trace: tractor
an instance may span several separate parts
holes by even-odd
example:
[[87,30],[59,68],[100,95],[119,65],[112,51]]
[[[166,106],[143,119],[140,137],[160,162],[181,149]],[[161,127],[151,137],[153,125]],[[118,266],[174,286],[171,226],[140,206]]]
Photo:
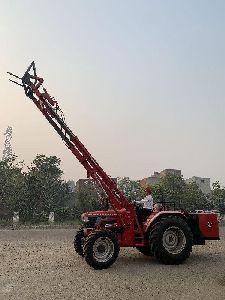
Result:
[[87,264],[96,269],[104,269],[110,267],[116,260],[119,254],[120,247],[134,247],[143,255],[156,257],[161,263],[174,265],[180,264],[186,260],[190,255],[193,245],[204,245],[206,240],[219,240],[219,227],[216,213],[193,213],[183,210],[167,209],[164,204],[155,209],[147,216],[143,215],[141,219],[137,217],[137,204],[126,197],[118,188],[116,183],[103,169],[92,156],[85,146],[71,130],[66,123],[64,115],[57,101],[48,92],[43,86],[44,79],[37,76],[35,63],[32,62],[22,77],[7,72],[15,78],[9,80],[23,88],[27,97],[32,100],[38,109],[52,126],[59,135],[67,147],[83,166],[87,172],[87,177],[92,179],[96,185],[100,187],[107,195],[107,199],[112,209],[99,211],[83,213],[81,217],[82,225],[75,235],[74,242],[75,251],[86,260]]

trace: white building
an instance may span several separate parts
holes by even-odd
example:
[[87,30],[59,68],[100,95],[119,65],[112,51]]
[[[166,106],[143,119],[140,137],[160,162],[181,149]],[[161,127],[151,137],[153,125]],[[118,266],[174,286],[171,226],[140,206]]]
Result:
[[210,182],[210,178],[205,178],[194,176],[190,178],[185,180],[187,184],[188,183],[195,182],[198,186],[201,191],[206,195],[210,193],[211,191]]

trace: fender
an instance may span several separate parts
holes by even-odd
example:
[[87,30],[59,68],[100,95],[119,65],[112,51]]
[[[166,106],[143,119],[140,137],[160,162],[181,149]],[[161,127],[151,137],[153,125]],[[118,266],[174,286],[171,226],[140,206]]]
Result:
[[168,217],[168,215],[179,216],[183,219],[186,220],[185,214],[179,211],[162,211],[158,212],[153,212],[148,218],[145,223],[143,228],[144,230],[144,232],[148,232],[151,226],[154,224],[164,216]]
[[198,214],[199,224],[199,229],[202,235],[205,240],[219,240],[219,229],[218,218],[217,214],[213,213],[200,213]]

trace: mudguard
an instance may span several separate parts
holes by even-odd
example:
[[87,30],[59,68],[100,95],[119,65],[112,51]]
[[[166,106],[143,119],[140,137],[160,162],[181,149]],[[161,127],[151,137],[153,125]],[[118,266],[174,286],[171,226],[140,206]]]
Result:
[[[144,225],[144,232],[148,232],[150,227],[161,218],[163,217],[174,216],[178,216],[184,219],[188,223],[192,230],[194,236],[194,240],[196,238],[203,240],[219,240],[219,228],[218,217],[216,213],[204,213],[206,212],[195,214],[197,213],[190,213],[187,214],[180,211],[162,211],[160,212],[155,212],[151,214]],[[194,222],[192,221],[195,220]]]
[[199,229],[202,236],[205,240],[219,240],[219,229],[218,218],[217,214],[213,213],[198,213]]

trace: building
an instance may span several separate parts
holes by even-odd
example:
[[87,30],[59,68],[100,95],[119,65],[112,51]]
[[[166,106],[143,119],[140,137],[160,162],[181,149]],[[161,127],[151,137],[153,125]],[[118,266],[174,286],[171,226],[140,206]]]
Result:
[[182,174],[181,175],[181,170],[173,169],[165,169],[159,173],[160,178],[162,178],[166,176],[167,175],[172,175],[181,176]]
[[154,172],[154,174],[152,176],[145,178],[141,180],[140,181],[141,186],[144,188],[147,188],[145,187],[150,186],[158,184],[161,182],[161,177],[160,179],[159,174],[158,172]]
[[77,192],[81,192],[84,188],[85,190],[86,185],[89,184],[90,184],[91,179],[80,179],[76,182],[75,189]]
[[187,182],[185,183],[190,183],[195,182],[198,186],[201,191],[206,195],[210,193],[211,191],[210,182],[210,178],[205,178],[194,176],[190,178],[185,180]]
[[164,177],[170,174],[179,176],[183,175],[181,174],[181,170],[173,169],[164,169],[163,171],[159,172],[154,172],[154,174],[149,177],[145,178],[141,180],[140,181],[141,186],[144,188],[148,186],[150,186],[154,185],[159,184]]
[[72,180],[68,180],[67,183],[69,187],[70,191],[70,192],[74,192],[76,187],[75,184],[76,183]]

